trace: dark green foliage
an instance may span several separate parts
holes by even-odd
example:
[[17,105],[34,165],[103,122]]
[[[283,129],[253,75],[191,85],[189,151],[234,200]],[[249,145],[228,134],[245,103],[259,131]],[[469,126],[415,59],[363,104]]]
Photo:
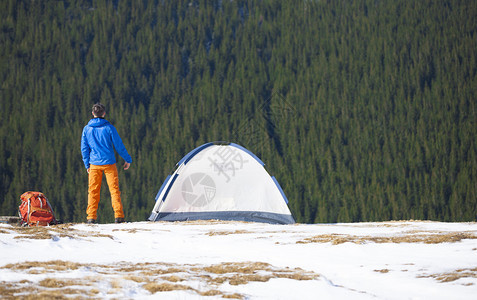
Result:
[[[23,1],[0,1],[0,205],[1,215],[16,214],[20,195],[27,190],[39,190],[47,195],[60,219],[67,222],[84,221],[87,198],[87,174],[81,159],[80,142],[82,128],[90,120],[91,105],[99,100],[107,106],[107,118],[116,126],[134,161],[129,171],[120,171],[120,182],[127,221],[146,220],[152,208],[158,188],[180,158],[195,147],[213,140],[229,140],[243,145],[259,156],[281,184],[290,201],[289,205],[298,222],[346,222],[400,219],[423,219],[447,221],[477,221],[477,1],[315,1],[311,0],[259,1]],[[108,189],[104,181],[99,215],[102,222],[113,222]]]

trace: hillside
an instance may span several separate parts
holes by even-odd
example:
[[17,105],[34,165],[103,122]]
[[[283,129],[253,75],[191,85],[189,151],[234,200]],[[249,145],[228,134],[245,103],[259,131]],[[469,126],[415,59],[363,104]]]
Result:
[[66,299],[77,296],[86,299],[225,299],[474,299],[477,292],[477,223],[448,223],[413,221],[373,223],[275,225],[254,223],[209,221],[205,222],[144,222],[100,225],[70,224],[39,228],[23,228],[0,224],[0,297],[7,299],[30,297]]
[[[131,221],[142,221],[148,217],[159,187],[178,161],[189,151],[206,142],[224,140],[242,145],[260,157],[280,183],[290,201],[289,206],[297,221],[304,223],[374,221],[410,219],[449,221],[475,221],[477,217],[477,2],[460,0],[440,1],[377,1],[373,0],[327,1],[221,1],[86,1],[21,1],[0,1],[0,205],[1,215],[16,215],[20,195],[27,190],[40,190],[47,195],[60,219],[66,222],[84,222],[87,198],[87,174],[81,161],[80,140],[83,126],[88,122],[92,105],[99,101],[108,106],[107,119],[115,125],[133,159],[131,170],[119,172],[126,218]],[[105,223],[113,221],[107,187],[104,182],[99,217]]]

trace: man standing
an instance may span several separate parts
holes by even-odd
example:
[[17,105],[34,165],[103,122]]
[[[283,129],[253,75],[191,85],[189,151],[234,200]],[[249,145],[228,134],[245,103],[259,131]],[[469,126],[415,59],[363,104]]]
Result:
[[124,166],[124,170],[129,169],[132,160],[125,147],[115,127],[104,118],[106,113],[104,104],[98,103],[93,106],[92,112],[93,117],[83,129],[81,144],[82,157],[89,176],[88,204],[87,211],[87,223],[95,223],[97,218],[97,211],[100,198],[100,192],[103,174],[104,173],[110,190],[112,206],[115,214],[115,223],[120,223],[124,222],[124,213],[120,195],[118,174],[114,150],[114,148],[125,161]]

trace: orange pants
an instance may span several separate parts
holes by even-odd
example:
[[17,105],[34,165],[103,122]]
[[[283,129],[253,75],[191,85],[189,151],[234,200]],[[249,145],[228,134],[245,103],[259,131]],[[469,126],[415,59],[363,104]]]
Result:
[[100,193],[102,181],[103,173],[104,172],[110,190],[112,206],[115,214],[115,218],[124,218],[123,208],[120,195],[118,173],[117,168],[115,164],[111,164],[109,165],[90,165],[89,176],[88,204],[87,211],[87,219],[97,219],[97,211],[100,199]]

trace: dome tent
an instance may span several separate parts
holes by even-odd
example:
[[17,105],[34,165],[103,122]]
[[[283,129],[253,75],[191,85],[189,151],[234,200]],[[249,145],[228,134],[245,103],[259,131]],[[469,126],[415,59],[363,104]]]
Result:
[[211,142],[198,147],[190,152],[179,161],[174,172],[168,176],[156,195],[156,203],[148,220],[153,221],[169,221],[208,220],[212,219],[258,222],[278,224],[291,224],[295,222],[287,205],[288,201],[276,179],[268,174],[264,167],[264,163],[251,152],[243,147],[233,143],[221,142]]

